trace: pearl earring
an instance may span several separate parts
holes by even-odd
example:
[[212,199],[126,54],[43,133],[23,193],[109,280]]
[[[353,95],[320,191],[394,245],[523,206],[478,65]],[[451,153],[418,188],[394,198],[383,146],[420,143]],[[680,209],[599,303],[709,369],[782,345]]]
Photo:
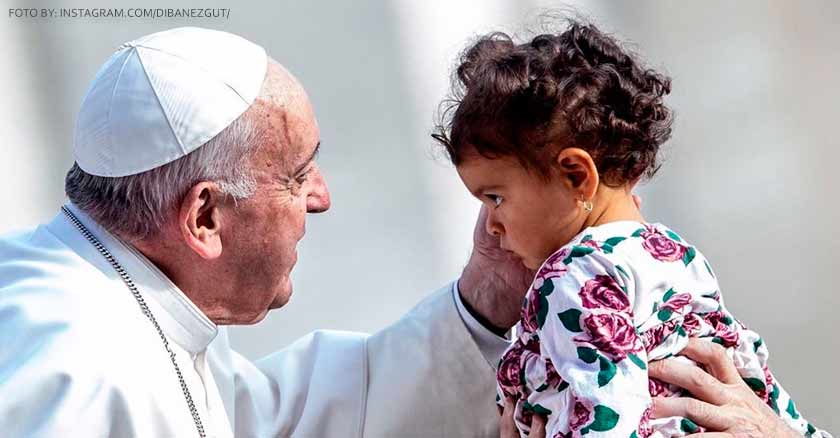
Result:
[[594,207],[593,203],[592,202],[588,200],[584,200],[583,202],[583,206],[584,210],[588,213],[591,213]]

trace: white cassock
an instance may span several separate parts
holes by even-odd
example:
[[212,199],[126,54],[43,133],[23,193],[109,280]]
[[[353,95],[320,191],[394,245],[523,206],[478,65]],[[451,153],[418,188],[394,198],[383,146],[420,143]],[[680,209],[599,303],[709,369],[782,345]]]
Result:
[[[226,329],[213,324],[181,291],[141,254],[104,230],[71,205],[67,205],[128,272],[166,336],[208,436],[269,437],[471,437],[498,436],[494,370],[490,363],[502,353],[507,342],[484,329],[465,311],[453,284],[436,292],[391,327],[373,335],[331,331],[314,331],[285,349],[253,363],[230,348]],[[160,337],[116,271],[61,212],[53,221],[32,231],[0,239],[0,431],[1,436],[98,437],[190,437],[198,434],[172,363]]]

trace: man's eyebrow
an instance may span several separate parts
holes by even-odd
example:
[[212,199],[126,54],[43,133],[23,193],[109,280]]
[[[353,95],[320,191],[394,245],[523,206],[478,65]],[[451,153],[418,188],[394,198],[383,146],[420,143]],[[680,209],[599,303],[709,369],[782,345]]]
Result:
[[315,148],[312,153],[302,165],[301,165],[295,170],[294,175],[300,174],[318,155],[320,150],[320,146],[321,142],[319,140]]

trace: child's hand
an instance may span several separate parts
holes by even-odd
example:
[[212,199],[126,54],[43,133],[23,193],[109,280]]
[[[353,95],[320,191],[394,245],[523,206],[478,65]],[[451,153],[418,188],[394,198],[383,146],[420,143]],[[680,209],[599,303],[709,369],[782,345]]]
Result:
[[485,225],[487,217],[486,207],[482,206],[474,230],[474,247],[469,261],[463,272],[458,284],[462,299],[490,323],[502,331],[507,331],[519,320],[522,301],[535,275],[534,271],[528,269],[522,264],[520,259],[500,248],[500,238],[487,233]]
[[687,347],[679,354],[686,356],[703,365],[709,371],[671,359],[653,362],[649,366],[649,375],[687,390],[696,398],[682,397],[678,398],[654,397],[653,414],[655,418],[679,416],[688,418],[697,424],[706,428],[708,432],[689,436],[697,438],[710,437],[773,438],[802,437],[791,429],[746,385],[722,347],[707,340],[691,338]]

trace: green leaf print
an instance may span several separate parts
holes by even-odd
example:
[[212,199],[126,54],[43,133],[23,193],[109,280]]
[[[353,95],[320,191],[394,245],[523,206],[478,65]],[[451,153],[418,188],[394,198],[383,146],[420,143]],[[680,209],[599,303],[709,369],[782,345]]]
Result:
[[670,230],[666,230],[666,234],[672,239],[678,242],[682,242],[682,240],[679,235],[674,232]]
[[541,296],[548,296],[552,293],[553,293],[555,287],[553,281],[550,279],[546,279],[543,283],[541,287],[539,288],[539,292]]
[[604,405],[598,405],[594,407],[594,419],[592,423],[582,429],[581,430],[581,434],[586,434],[590,431],[602,432],[611,430],[617,425],[619,418],[619,414],[610,408]]
[[581,242],[586,242],[592,240],[592,235],[590,234],[586,234],[581,240]]
[[667,308],[663,308],[657,312],[657,317],[659,320],[664,322],[669,320],[669,319],[673,313],[672,309]]
[[607,244],[614,247],[615,246],[619,243],[627,239],[625,238],[627,237],[611,237],[613,238],[606,239],[605,242]]
[[800,416],[798,412],[792,399],[790,399],[787,407],[786,411],[791,417],[791,418],[795,420],[800,418]]
[[686,251],[683,257],[683,261],[686,266],[687,266],[692,262],[696,255],[696,250],[692,247],[687,247]]
[[713,278],[715,278],[715,276],[710,265],[707,260],[706,262],[704,259],[704,263],[706,268],[708,272],[712,277]]
[[633,237],[639,237],[647,230],[644,228],[640,228],[630,235]]
[[602,356],[599,356],[600,371],[597,376],[599,388],[606,385],[612,380],[616,373],[616,367],[614,363],[608,359]]
[[547,382],[545,382],[537,388],[536,387],[535,392],[542,392],[549,388],[549,386]]
[[763,339],[759,338],[758,340],[754,342],[753,347],[755,352],[759,352],[758,351],[763,344]]
[[706,294],[703,294],[702,297],[711,299],[718,300],[719,294],[719,292],[718,291],[714,291]]
[[638,438],[637,432],[635,430],[630,436],[629,438]]
[[744,382],[755,392],[762,392],[766,391],[766,387],[764,381],[757,378],[747,377],[743,378]]
[[569,387],[569,383],[565,380],[561,382],[557,389],[557,392],[561,392],[567,388]]
[[590,364],[595,362],[599,357],[597,353],[594,349],[586,347],[577,347],[577,354],[580,359],[586,363]]
[[522,407],[523,411],[529,411],[540,415],[547,416],[552,414],[552,411],[546,408],[539,404],[530,404],[529,402],[525,401]]
[[635,354],[628,354],[628,358],[641,369],[644,370],[647,368],[645,362]]
[[769,397],[769,405],[777,415],[780,415],[780,411],[778,405],[778,399],[780,395],[780,391],[778,386],[774,384],[770,392]]
[[699,432],[699,427],[692,421],[689,419],[685,418],[681,420],[680,425],[681,430],[686,433],[695,433]]
[[630,276],[628,274],[621,266],[617,265],[615,266],[620,275],[626,280],[624,281],[628,281],[630,280]]
[[570,253],[562,262],[567,265],[570,264],[573,258],[582,257],[587,255],[593,252],[594,248],[587,246],[573,246],[573,247]]
[[566,329],[574,333],[578,333],[583,331],[580,325],[580,319],[582,312],[577,309],[572,308],[568,310],[557,314],[563,325]]
[[[537,313],[537,319],[538,326],[541,330],[546,320],[549,308],[549,304],[547,300],[544,295],[540,294],[539,301],[539,307]],[[545,281],[550,283],[550,280]]]
[[552,411],[546,408],[539,404],[535,404],[533,407],[534,413],[539,414],[545,416],[551,415]]
[[666,302],[670,300],[676,293],[673,288],[670,288],[663,296],[663,302]]

